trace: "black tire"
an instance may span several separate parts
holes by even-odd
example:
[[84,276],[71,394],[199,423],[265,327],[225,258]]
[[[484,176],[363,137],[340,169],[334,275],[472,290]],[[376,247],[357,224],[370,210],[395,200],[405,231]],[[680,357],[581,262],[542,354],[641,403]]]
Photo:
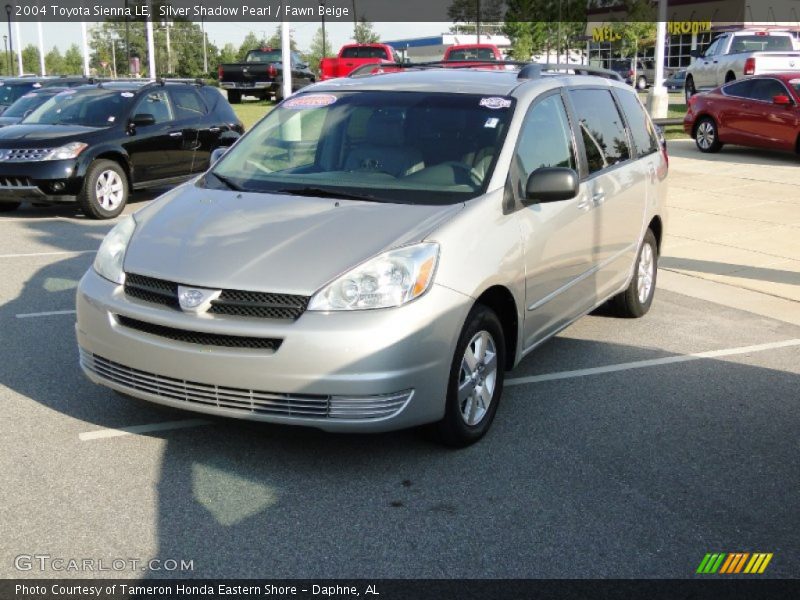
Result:
[[[86,216],[95,219],[110,219],[116,217],[124,210],[129,194],[127,176],[124,170],[119,163],[109,160],[102,159],[95,161],[90,165],[84,178],[83,186],[77,198],[80,207]],[[121,193],[121,200],[112,202],[106,202],[97,189],[101,176],[113,183],[114,193],[117,194],[117,185],[122,186],[118,189]]]
[[10,212],[14,211],[19,208],[22,202],[0,202],[0,213]]
[[229,90],[227,93],[228,99],[229,104],[240,104],[242,99],[242,95],[240,91]]
[[693,78],[690,76],[686,78],[684,91],[685,93],[685,99],[688,105],[688,100],[697,93],[693,82]]
[[720,151],[723,146],[719,139],[717,124],[714,119],[708,116],[704,116],[697,120],[694,131],[694,135],[697,148],[704,153],[715,153]]
[[276,103],[280,103],[284,98],[283,87],[283,86],[282,82],[276,90],[274,95]]
[[[478,441],[486,434],[495,416],[502,393],[505,369],[505,342],[502,326],[494,311],[478,303],[472,310],[467,318],[457,344],[450,371],[444,418],[434,425],[434,432],[437,439],[446,445],[453,447],[465,447]],[[462,366],[465,361],[468,346],[472,349],[472,356],[482,342],[488,350],[494,347],[494,373],[491,367],[491,352],[485,352],[483,367],[474,370],[475,378],[469,377]],[[471,386],[472,394],[466,398],[460,399],[459,388],[463,388],[465,384]],[[479,400],[480,390],[489,390],[491,395],[486,408],[484,400]],[[478,420],[471,424],[463,414],[465,410]],[[491,342],[487,343],[485,337],[481,337],[481,341],[475,339],[487,333]]]
[[[627,289],[611,299],[610,303],[614,313],[619,317],[628,318],[639,318],[643,316],[650,310],[656,290],[658,258],[658,245],[652,230],[648,229],[645,235],[637,256],[632,279]],[[649,253],[651,267],[642,267],[650,272],[650,284],[646,294],[643,294],[640,285],[645,284],[642,280],[644,273],[640,271],[644,256],[646,261]]]

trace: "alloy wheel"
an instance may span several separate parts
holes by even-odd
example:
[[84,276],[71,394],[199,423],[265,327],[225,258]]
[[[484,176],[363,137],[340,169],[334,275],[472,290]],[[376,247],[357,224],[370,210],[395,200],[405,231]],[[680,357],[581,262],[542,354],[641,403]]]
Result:
[[124,198],[124,188],[122,180],[118,173],[110,169],[101,172],[97,180],[95,188],[95,193],[98,204],[104,209],[108,211],[116,209],[122,202]]
[[649,243],[644,243],[642,249],[639,261],[637,283],[637,290],[639,302],[644,305],[649,298],[652,290],[655,273],[655,264],[653,248]]
[[479,331],[466,346],[460,369],[458,385],[458,398],[461,417],[468,426],[474,426],[481,422],[488,411],[493,398],[497,382],[498,368],[497,351],[494,339],[488,331]]

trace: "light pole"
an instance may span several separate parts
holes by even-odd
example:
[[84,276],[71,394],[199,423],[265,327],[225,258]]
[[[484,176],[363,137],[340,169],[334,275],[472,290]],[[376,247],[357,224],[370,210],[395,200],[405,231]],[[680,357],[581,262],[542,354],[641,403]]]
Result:
[[325,0],[320,0],[320,5],[323,9],[321,20],[322,28],[322,58],[326,58],[327,54],[326,37],[325,18],[324,10],[325,6]]
[[480,0],[476,0],[476,25],[477,43],[480,44],[481,32],[481,4]]
[[201,16],[201,27],[203,39],[202,41],[203,45],[203,50],[204,72],[204,76],[205,78],[208,74],[207,46],[206,34],[204,28],[204,16]]
[[9,75],[11,74],[10,69],[10,62],[8,50],[8,36],[3,34],[5,52],[6,58],[6,65]]
[[11,31],[11,21],[12,7],[9,3],[5,7],[7,13],[8,27],[9,54],[9,75],[12,75],[11,64],[12,64],[14,52],[13,47],[13,39]]
[[125,40],[127,60],[127,70],[129,77],[131,74],[131,59],[130,42],[129,38],[130,34],[130,26],[129,17],[127,16],[128,8],[128,0],[125,0],[125,9],[126,14],[125,21]]

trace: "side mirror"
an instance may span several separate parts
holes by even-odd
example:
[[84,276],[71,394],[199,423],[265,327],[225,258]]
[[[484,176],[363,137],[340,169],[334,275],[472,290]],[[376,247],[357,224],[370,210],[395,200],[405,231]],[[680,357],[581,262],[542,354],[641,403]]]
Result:
[[212,152],[210,156],[210,165],[213,165],[220,159],[225,155],[228,150],[228,147],[216,147]]
[[157,122],[153,114],[147,113],[138,113],[133,116],[131,120],[131,124],[136,127],[143,126],[148,126],[153,125]]
[[575,170],[568,168],[557,168],[543,167],[536,170],[530,174],[526,184],[524,204],[528,205],[532,204],[567,200],[573,198],[578,194],[579,182],[578,175]]
[[793,104],[792,100],[786,95],[777,95],[772,98],[774,105],[785,106],[789,106]]

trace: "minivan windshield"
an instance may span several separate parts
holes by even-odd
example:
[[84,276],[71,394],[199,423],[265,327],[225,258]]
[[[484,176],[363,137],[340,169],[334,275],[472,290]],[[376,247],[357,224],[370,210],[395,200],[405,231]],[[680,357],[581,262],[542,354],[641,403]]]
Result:
[[344,93],[306,93],[290,97],[260,122],[219,161],[206,179],[206,185],[223,184],[237,190],[323,196],[360,198],[377,201],[418,204],[447,204],[465,201],[484,192],[504,141],[514,106],[513,98],[447,93],[361,91]]
[[87,90],[66,90],[59,93],[48,100],[22,121],[23,124],[76,125],[98,128],[109,127],[120,121],[124,111],[134,96],[133,92],[97,88]]

